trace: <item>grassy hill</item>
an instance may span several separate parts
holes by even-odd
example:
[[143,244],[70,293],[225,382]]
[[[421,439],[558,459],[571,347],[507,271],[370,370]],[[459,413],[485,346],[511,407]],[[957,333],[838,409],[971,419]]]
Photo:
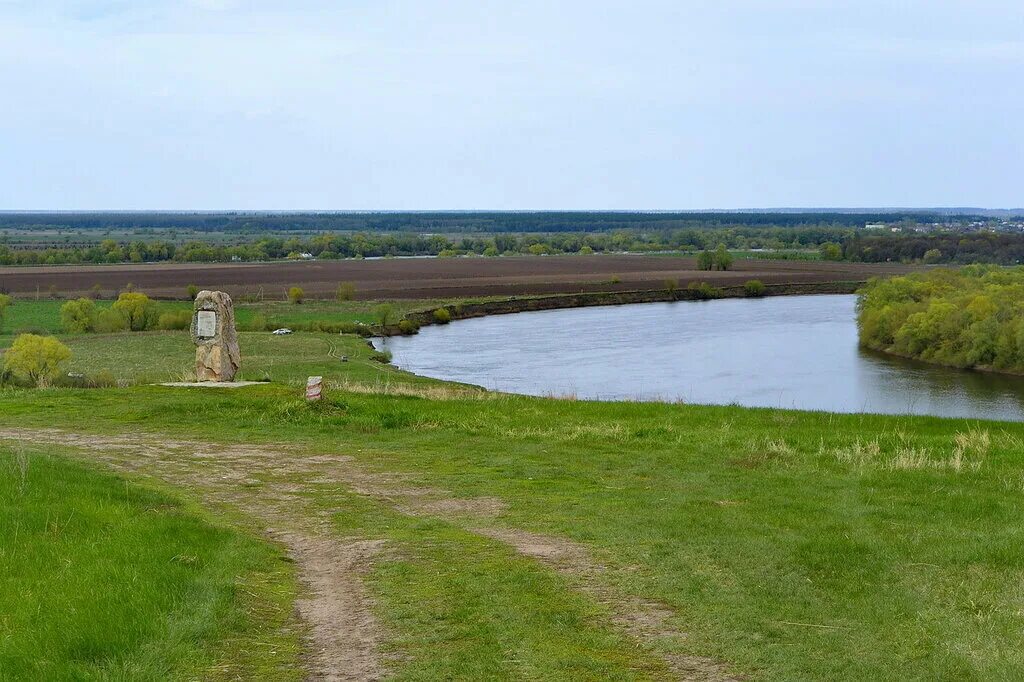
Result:
[[[275,586],[297,580],[303,598],[318,595],[294,536],[369,549],[350,565],[363,589],[377,665],[399,679],[664,679],[699,672],[708,679],[1012,679],[1024,672],[1024,520],[1024,426],[1008,423],[665,404],[607,403],[508,396],[414,377],[364,358],[364,340],[299,332],[291,337],[243,336],[243,372],[269,370],[274,382],[230,391],[139,386],[103,389],[0,389],[0,444],[53,450],[82,463],[80,477],[100,470],[169,487],[205,506],[254,547],[269,540],[294,556],[297,579],[281,573]],[[119,367],[124,376],[170,372],[188,362],[189,346],[184,332],[82,336],[71,342],[77,367]],[[260,620],[284,650],[309,648],[308,633],[272,616]],[[312,373],[328,376],[325,402],[309,405],[301,399],[300,380]],[[122,555],[140,544],[136,531],[114,522],[103,539]],[[42,498],[2,508],[7,530],[26,505],[46,517]],[[215,651],[241,635],[214,627],[209,642],[195,645]],[[31,651],[21,640],[0,639],[0,657]],[[124,643],[118,656],[141,656],[147,645],[140,640]],[[160,591],[149,587],[146,609],[160,613]],[[331,342],[353,356],[344,364],[328,351]],[[17,593],[6,595],[10,608],[30,609]],[[193,658],[215,671],[217,656]],[[12,541],[27,552],[41,539]],[[138,579],[159,582],[161,573],[146,571]]]

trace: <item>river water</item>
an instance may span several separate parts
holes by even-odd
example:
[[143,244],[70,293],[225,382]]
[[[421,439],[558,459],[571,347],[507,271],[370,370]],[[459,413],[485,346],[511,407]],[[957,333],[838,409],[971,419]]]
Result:
[[940,367],[883,356],[858,348],[854,295],[822,295],[627,305],[542,311],[469,319],[442,326],[424,327],[418,335],[377,340],[376,345],[392,350],[395,365],[421,375],[479,385],[495,390],[534,395],[574,395],[580,399],[627,400],[659,400],[849,412],[867,412],[1013,420],[1024,421],[1024,379]]

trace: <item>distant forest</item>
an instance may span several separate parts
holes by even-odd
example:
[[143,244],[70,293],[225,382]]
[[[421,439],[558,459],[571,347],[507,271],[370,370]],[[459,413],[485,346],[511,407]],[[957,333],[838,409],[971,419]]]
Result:
[[737,250],[801,251],[812,250],[826,243],[835,245],[836,254],[841,255],[838,245],[853,232],[848,228],[821,227],[807,228],[744,228],[678,230],[649,233],[632,230],[584,233],[517,234],[503,233],[455,238],[407,233],[322,233],[309,236],[265,236],[230,245],[197,240],[179,244],[163,239],[103,240],[91,246],[61,246],[16,248],[0,243],[0,265],[19,265],[177,261],[188,262],[261,261],[289,258],[294,259],[313,257],[323,259],[399,256],[448,256],[471,255],[493,256],[522,254],[539,255],[566,253],[692,251],[715,249],[720,243]]
[[[0,228],[17,229],[26,241],[16,241],[0,234],[0,265],[68,264],[177,261],[182,262],[260,261],[291,258],[359,258],[363,257],[546,254],[621,252],[699,252],[724,247],[766,258],[817,258],[863,262],[891,262],[1020,264],[1024,256],[1024,233],[979,231],[977,226],[958,225],[954,231],[917,232],[915,227],[931,218],[949,225],[950,216],[935,215],[818,213],[528,213],[264,214],[77,213],[67,214],[34,214],[0,213]],[[896,232],[862,229],[865,221],[885,222],[898,228]]]
[[959,264],[983,263],[1005,265],[1016,265],[1024,262],[1024,234],[1013,233],[975,232],[971,233],[949,233],[929,235],[908,235],[896,234],[871,236],[855,233],[844,240],[843,255],[846,260],[862,262],[922,262],[928,264],[948,263]]
[[0,213],[0,227],[24,230],[102,230],[179,229],[192,231],[255,234],[271,232],[393,232],[428,233],[519,233],[598,232],[625,229],[658,231],[694,228],[739,227],[794,227],[827,226],[853,228],[876,222],[894,223],[909,220],[925,223],[935,222],[985,220],[985,216],[959,215],[911,211],[897,213],[790,212],[471,212],[291,213],[175,213],[140,212],[78,213]]

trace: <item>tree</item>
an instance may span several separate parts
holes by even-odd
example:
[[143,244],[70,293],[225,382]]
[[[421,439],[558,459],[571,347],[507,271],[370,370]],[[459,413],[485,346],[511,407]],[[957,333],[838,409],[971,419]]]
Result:
[[198,286],[194,284],[191,284],[186,287],[186,292],[189,299],[194,301],[196,298],[200,290]]
[[731,269],[733,262],[733,256],[728,251],[724,243],[720,243],[717,248],[715,254],[715,262],[717,270],[725,271]]
[[839,244],[832,242],[825,242],[819,246],[819,253],[824,260],[833,261],[840,261],[843,257],[843,252],[842,248]]
[[933,264],[941,262],[942,258],[942,253],[938,248],[933,248],[926,251],[921,260],[926,264]]
[[355,284],[348,282],[343,282],[338,285],[336,292],[336,299],[340,302],[353,300],[355,298],[356,290]]
[[157,312],[154,304],[149,297],[141,293],[127,292],[121,294],[111,308],[123,317],[129,330],[134,331],[142,331],[150,327],[155,323]]
[[22,334],[16,338],[4,355],[4,368],[15,375],[28,380],[40,387],[46,386],[61,375],[71,355],[70,349],[53,337],[45,337],[32,334]]
[[698,268],[704,270],[718,270],[722,271],[729,270],[732,266],[733,262],[733,258],[726,248],[725,244],[720,243],[715,251],[704,250],[698,256]]
[[64,331],[68,333],[76,334],[94,331],[97,317],[97,311],[96,304],[90,299],[84,297],[79,299],[67,302],[60,309],[61,324]]
[[288,297],[291,303],[298,305],[303,303],[304,299],[304,293],[303,289],[297,286],[292,286],[288,291]]
[[397,313],[393,304],[388,303],[384,303],[377,306],[374,310],[374,318],[382,331],[394,323]]
[[11,304],[12,300],[11,296],[4,294],[0,294],[0,331],[2,331],[7,309]]

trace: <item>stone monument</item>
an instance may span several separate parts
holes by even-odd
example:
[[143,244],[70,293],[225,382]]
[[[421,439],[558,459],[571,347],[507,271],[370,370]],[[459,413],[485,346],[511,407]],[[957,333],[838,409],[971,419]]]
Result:
[[225,292],[203,290],[197,294],[194,304],[194,312],[191,325],[191,335],[196,347],[196,358],[195,362],[196,380],[200,382],[232,382],[240,366],[240,356],[235,325],[232,300]]

